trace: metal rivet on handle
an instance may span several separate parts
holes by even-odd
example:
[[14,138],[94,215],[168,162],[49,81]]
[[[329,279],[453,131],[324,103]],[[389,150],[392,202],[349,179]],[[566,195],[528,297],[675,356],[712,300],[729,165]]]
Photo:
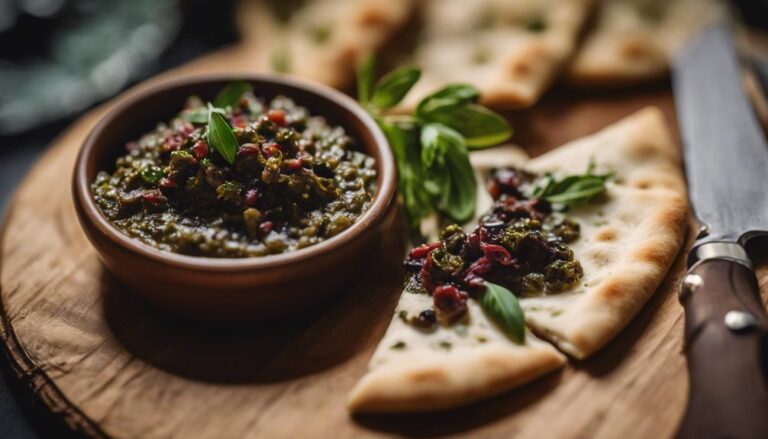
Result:
[[738,332],[748,330],[756,327],[758,323],[756,318],[750,313],[742,311],[733,310],[726,313],[724,317],[724,323],[731,331]]
[[683,278],[679,292],[679,300],[682,302],[686,300],[692,292],[693,293],[697,289],[703,284],[703,280],[701,276],[696,274],[688,274]]
[[703,280],[701,276],[697,274],[689,274],[684,277],[683,282],[683,287],[687,289],[692,292],[693,292],[701,286],[703,282]]

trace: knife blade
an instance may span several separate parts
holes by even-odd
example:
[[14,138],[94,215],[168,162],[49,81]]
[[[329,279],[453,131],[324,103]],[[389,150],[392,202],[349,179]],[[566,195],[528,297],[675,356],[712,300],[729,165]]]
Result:
[[689,375],[688,404],[678,431],[680,437],[768,437],[768,386],[765,369],[768,356],[768,317],[760,301],[758,285],[751,262],[744,247],[752,237],[766,234],[768,227],[768,197],[763,183],[768,177],[768,145],[742,87],[738,58],[729,30],[722,25],[705,30],[675,58],[673,69],[673,88],[682,138],[690,201],[696,216],[702,225],[701,232],[689,254],[688,269],[680,289],[680,300],[685,310],[685,349]]

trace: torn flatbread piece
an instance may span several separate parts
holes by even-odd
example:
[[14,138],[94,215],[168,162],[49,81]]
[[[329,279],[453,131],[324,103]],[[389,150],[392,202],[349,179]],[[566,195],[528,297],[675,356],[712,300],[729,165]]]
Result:
[[425,96],[449,83],[469,83],[481,91],[481,104],[502,109],[531,106],[537,101],[575,50],[579,33],[591,10],[593,0],[429,0],[424,2],[424,28],[411,62],[422,69],[422,78],[406,99],[401,109],[413,108]]
[[589,31],[566,73],[566,81],[573,84],[593,87],[630,85],[659,79],[667,76],[671,58],[689,39],[706,26],[726,20],[728,11],[721,0],[603,0],[598,8],[594,25]]
[[349,396],[348,407],[352,412],[402,412],[439,410],[467,404],[514,388],[564,365],[565,357],[551,346],[528,333],[524,344],[515,344],[491,321],[476,303],[470,301],[468,312],[469,324],[459,324],[429,332],[414,329],[406,319],[431,306],[432,298],[427,295],[404,292],[398,304],[394,319],[371,360],[368,372],[355,387]]
[[[407,22],[414,12],[415,0],[319,0],[300,2],[287,0],[281,9],[279,1],[253,0],[241,6],[240,28],[255,57],[263,60],[259,63],[265,70],[289,74],[316,81],[332,87],[343,88],[353,83],[357,64],[368,54],[378,52]],[[280,13],[284,9],[290,13]],[[299,8],[295,3],[302,3]]]
[[[471,233],[452,226],[442,230],[441,241],[415,248],[406,261],[409,274],[392,323],[371,360],[368,371],[349,396],[351,411],[417,411],[455,407],[514,388],[563,365],[563,356],[532,334],[540,336],[576,358],[585,358],[606,344],[626,326],[657,289],[682,246],[688,222],[688,210],[678,151],[673,143],[659,109],[649,107],[593,135],[575,141],[528,162],[520,169],[519,155],[500,155],[495,164],[478,158],[475,164],[492,175],[489,186],[491,197],[481,209],[486,212]],[[512,337],[496,309],[487,305],[488,294],[501,284],[510,296],[518,296],[529,331],[525,337]],[[577,203],[566,204],[567,197],[581,196]]]
[[656,290],[676,257],[684,241],[688,222],[688,207],[679,154],[672,141],[660,111],[653,108],[644,110],[592,136],[570,143],[528,163],[525,168],[535,172],[567,173],[587,167],[590,159],[594,159],[599,169],[609,170],[616,175],[608,184],[607,199],[604,203],[586,205],[571,209],[568,216],[580,224],[582,237],[570,246],[585,270],[582,283],[571,291],[561,294],[521,299],[527,322],[532,329],[556,344],[560,349],[577,358],[585,358],[603,346],[627,325]]

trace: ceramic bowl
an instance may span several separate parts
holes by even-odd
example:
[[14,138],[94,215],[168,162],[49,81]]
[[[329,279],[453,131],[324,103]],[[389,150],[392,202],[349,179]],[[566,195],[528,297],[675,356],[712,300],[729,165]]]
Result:
[[[134,293],[163,308],[206,319],[265,319],[318,308],[322,302],[339,293],[357,276],[393,221],[396,189],[396,168],[385,138],[374,121],[354,100],[330,88],[293,79],[269,75],[233,76],[198,77],[167,82],[138,92],[120,103],[96,125],[83,144],[77,159],[72,182],[75,207],[82,227],[106,267]],[[125,143],[152,129],[158,122],[168,120],[176,114],[190,94],[211,100],[226,83],[244,80],[253,86],[255,95],[268,100],[281,94],[308,108],[311,114],[324,116],[331,124],[342,126],[357,142],[358,148],[376,159],[377,189],[370,207],[349,229],[316,245],[284,254],[247,258],[212,258],[188,256],[156,249],[124,234],[111,224],[94,201],[90,186],[99,171],[113,171],[116,158],[123,154]]]

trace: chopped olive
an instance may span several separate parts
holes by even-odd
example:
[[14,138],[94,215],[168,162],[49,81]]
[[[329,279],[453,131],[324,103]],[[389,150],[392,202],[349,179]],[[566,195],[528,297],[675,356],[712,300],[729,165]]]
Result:
[[412,323],[416,326],[423,329],[430,329],[434,328],[437,322],[437,318],[433,310],[427,309],[428,310],[421,311]]
[[433,309],[423,311],[417,318],[405,316],[403,320],[420,329],[427,322],[455,323],[468,313],[467,298],[477,298],[485,289],[485,281],[503,286],[517,295],[529,296],[534,295],[557,294],[572,286],[583,277],[583,268],[567,244],[579,239],[580,225],[560,213],[554,212],[547,201],[527,197],[539,176],[515,169],[493,169],[488,187],[495,200],[489,212],[481,217],[478,226],[469,234],[454,224],[441,230],[440,241],[413,248],[404,264],[410,272],[405,285],[406,292],[431,294],[433,298]]
[[567,218],[564,218],[559,222],[552,227],[552,233],[560,238],[567,243],[575,241],[579,237],[580,233],[580,225],[574,221]]
[[197,256],[218,257],[246,257],[288,252],[316,244],[349,228],[370,206],[376,183],[375,159],[354,149],[355,141],[340,127],[331,125],[322,117],[310,116],[307,110],[284,97],[277,97],[267,104],[246,91],[237,104],[214,110],[224,117],[239,145],[232,159],[228,152],[208,143],[208,110],[201,99],[192,96],[176,118],[126,145],[127,154],[118,158],[111,173],[100,171],[92,185],[94,198],[110,221],[127,234],[159,249]]

